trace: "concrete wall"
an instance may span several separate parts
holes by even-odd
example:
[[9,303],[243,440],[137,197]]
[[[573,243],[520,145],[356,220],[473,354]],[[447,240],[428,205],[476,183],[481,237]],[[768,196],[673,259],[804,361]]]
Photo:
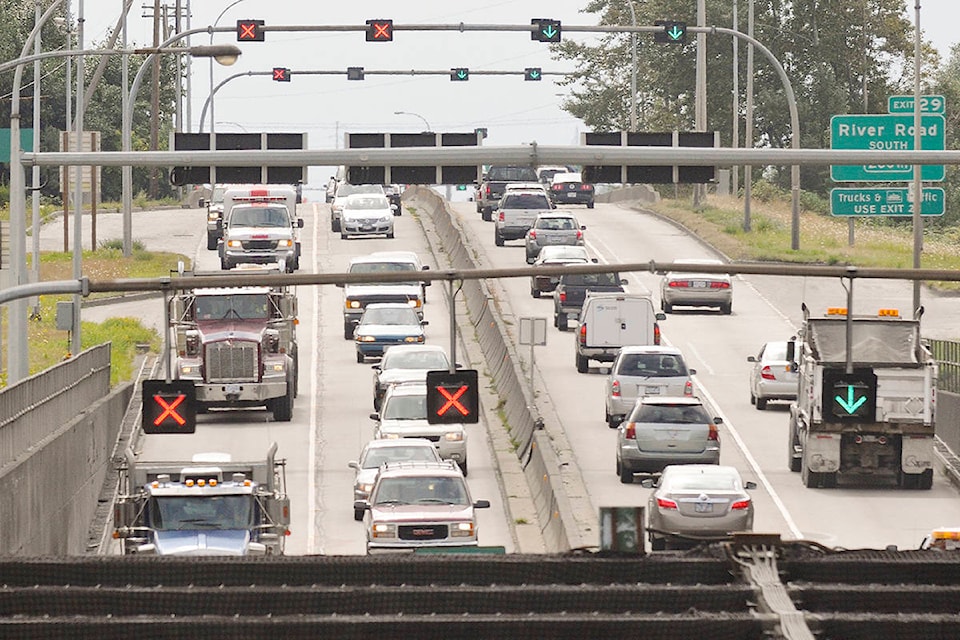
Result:
[[943,391],[938,391],[937,396],[936,421],[936,432],[941,441],[955,453],[960,454],[960,394]]

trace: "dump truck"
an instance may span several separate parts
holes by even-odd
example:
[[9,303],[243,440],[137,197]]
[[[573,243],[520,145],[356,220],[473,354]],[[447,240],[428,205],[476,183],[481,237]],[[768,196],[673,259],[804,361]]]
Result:
[[804,305],[804,320],[798,336],[788,342],[788,358],[798,369],[798,399],[789,405],[789,470],[800,473],[806,487],[834,487],[843,482],[891,484],[908,489],[931,489],[933,478],[937,364],[920,335],[921,307],[913,319],[902,318],[897,309],[882,309],[874,316],[848,314],[847,308],[830,308],[824,317],[812,317]]
[[276,460],[277,444],[273,443],[264,460],[240,462],[223,453],[202,453],[194,455],[190,461],[140,461],[131,449],[126,450],[125,461],[118,469],[119,479],[118,494],[114,507],[114,538],[119,541],[123,554],[231,556],[281,555],[283,551],[290,521],[289,500],[285,488],[285,460]]

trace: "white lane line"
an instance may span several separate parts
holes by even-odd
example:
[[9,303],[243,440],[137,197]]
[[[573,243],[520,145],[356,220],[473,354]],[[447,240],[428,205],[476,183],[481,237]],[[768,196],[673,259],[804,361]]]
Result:
[[795,539],[800,539],[804,537],[801,531],[792,518],[787,508],[773,487],[748,449],[744,441],[732,423],[722,411],[719,405],[706,389],[695,379],[696,385],[724,421],[723,425],[730,433],[752,469],[780,512]]
[[701,355],[693,344],[688,344],[686,348],[687,348],[691,351],[698,361],[705,369],[710,375],[716,375],[714,370]]
[[[308,511],[307,526],[307,554],[316,554],[321,552],[314,549],[316,542],[316,524],[315,519],[319,517],[319,510],[315,508],[316,492],[316,459],[317,441],[316,434],[318,422],[317,416],[318,379],[315,358],[319,350],[319,299],[315,299],[312,307],[311,322],[311,344],[314,349],[307,361],[311,363],[310,380],[310,406],[308,460],[308,484],[307,507]],[[319,213],[316,203],[312,203],[313,211],[313,239],[311,264],[313,273],[319,273],[318,253]]]

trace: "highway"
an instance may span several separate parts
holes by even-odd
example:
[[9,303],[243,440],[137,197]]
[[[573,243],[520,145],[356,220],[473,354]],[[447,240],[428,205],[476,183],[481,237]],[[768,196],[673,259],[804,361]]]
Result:
[[[846,292],[839,281],[761,276],[735,278],[733,314],[726,317],[713,310],[679,310],[661,324],[665,342],[683,349],[688,365],[696,369],[697,390],[723,419],[721,463],[737,466],[746,480],[755,481],[756,531],[780,533],[784,538],[803,538],[842,548],[915,548],[933,527],[960,523],[960,503],[956,490],[941,475],[935,477],[933,490],[911,492],[885,488],[807,489],[787,467],[787,404],[772,403],[762,412],[749,404],[747,356],[755,353],[764,341],[789,337],[800,323],[802,301],[815,313],[846,304]],[[356,364],[352,343],[342,339],[341,291],[333,287],[299,290],[300,391],[291,423],[273,423],[265,411],[214,411],[200,417],[197,433],[190,436],[146,436],[142,441],[142,459],[177,459],[203,451],[227,451],[237,459],[262,457],[271,442],[279,442],[279,455],[287,459],[287,484],[292,500],[292,532],[287,544],[287,554],[363,554],[363,526],[353,521],[350,506],[353,471],[346,467],[371,435],[370,364]],[[589,374],[578,374],[574,366],[574,334],[552,328],[552,300],[531,298],[526,278],[500,281],[495,289],[506,314],[548,317],[548,344],[535,350],[538,404],[549,429],[564,429],[595,510],[603,506],[645,505],[649,491],[638,484],[622,485],[614,471],[615,432],[604,423],[602,390],[605,371],[592,362]],[[570,207],[586,227],[587,247],[603,262],[671,261],[678,258],[714,257],[708,248],[670,223],[623,206],[598,203],[596,208]],[[432,267],[438,266],[417,223],[407,211],[397,221],[397,239],[343,239],[330,232],[327,205],[305,204],[299,208],[305,220],[303,271],[345,271],[350,257],[377,250],[414,249]],[[494,508],[480,512],[480,543],[515,550],[515,540],[483,424],[470,426],[468,482],[475,498],[491,499]],[[134,235],[150,249],[174,250],[197,257],[197,269],[217,270],[216,252],[205,250],[202,210],[136,214]],[[474,254],[484,267],[516,267],[525,264],[522,241],[494,247],[492,223],[483,223],[472,202],[451,205],[467,232]],[[912,284],[898,281],[855,282],[854,309],[860,314],[894,306],[907,315]],[[924,295],[923,335],[945,338],[960,301]],[[426,312],[428,341],[448,345],[447,313],[444,287],[429,288]],[[135,313],[156,324],[161,315],[160,302],[139,303],[131,312],[101,306],[84,311],[85,320],[101,314]],[[632,290],[644,286],[658,297],[659,278],[652,273],[627,274]],[[109,237],[111,225],[120,221],[104,214],[98,221],[101,237]],[[57,229],[45,229],[51,243],[56,247]],[[518,352],[526,360],[527,347]]]

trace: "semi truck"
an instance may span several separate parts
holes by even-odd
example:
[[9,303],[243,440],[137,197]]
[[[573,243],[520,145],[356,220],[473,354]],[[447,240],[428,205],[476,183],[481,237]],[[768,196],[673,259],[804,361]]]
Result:
[[[266,406],[276,421],[291,421],[298,383],[297,300],[292,287],[276,286],[203,287],[203,272],[191,274],[198,280],[195,288],[177,292],[171,299],[170,319],[175,349],[174,377],[193,381],[196,391],[197,411],[203,412],[210,408]],[[268,273],[272,270],[250,265],[237,271]]]
[[139,461],[131,449],[126,450],[125,461],[118,469],[119,479],[118,494],[114,507],[114,539],[118,540],[123,554],[231,556],[282,555],[290,524],[289,501],[285,488],[285,460],[276,460],[277,444],[273,443],[264,460],[240,462],[223,453],[196,454],[187,462]]
[[891,484],[907,489],[931,489],[933,478],[936,393],[938,369],[936,362],[920,335],[921,307],[913,319],[902,318],[897,309],[880,309],[875,316],[854,315],[845,308],[830,308],[823,317],[812,317],[804,304],[804,320],[798,335],[788,343],[788,358],[798,369],[798,394],[789,411],[789,470],[800,473],[806,487],[836,487],[838,483]]

